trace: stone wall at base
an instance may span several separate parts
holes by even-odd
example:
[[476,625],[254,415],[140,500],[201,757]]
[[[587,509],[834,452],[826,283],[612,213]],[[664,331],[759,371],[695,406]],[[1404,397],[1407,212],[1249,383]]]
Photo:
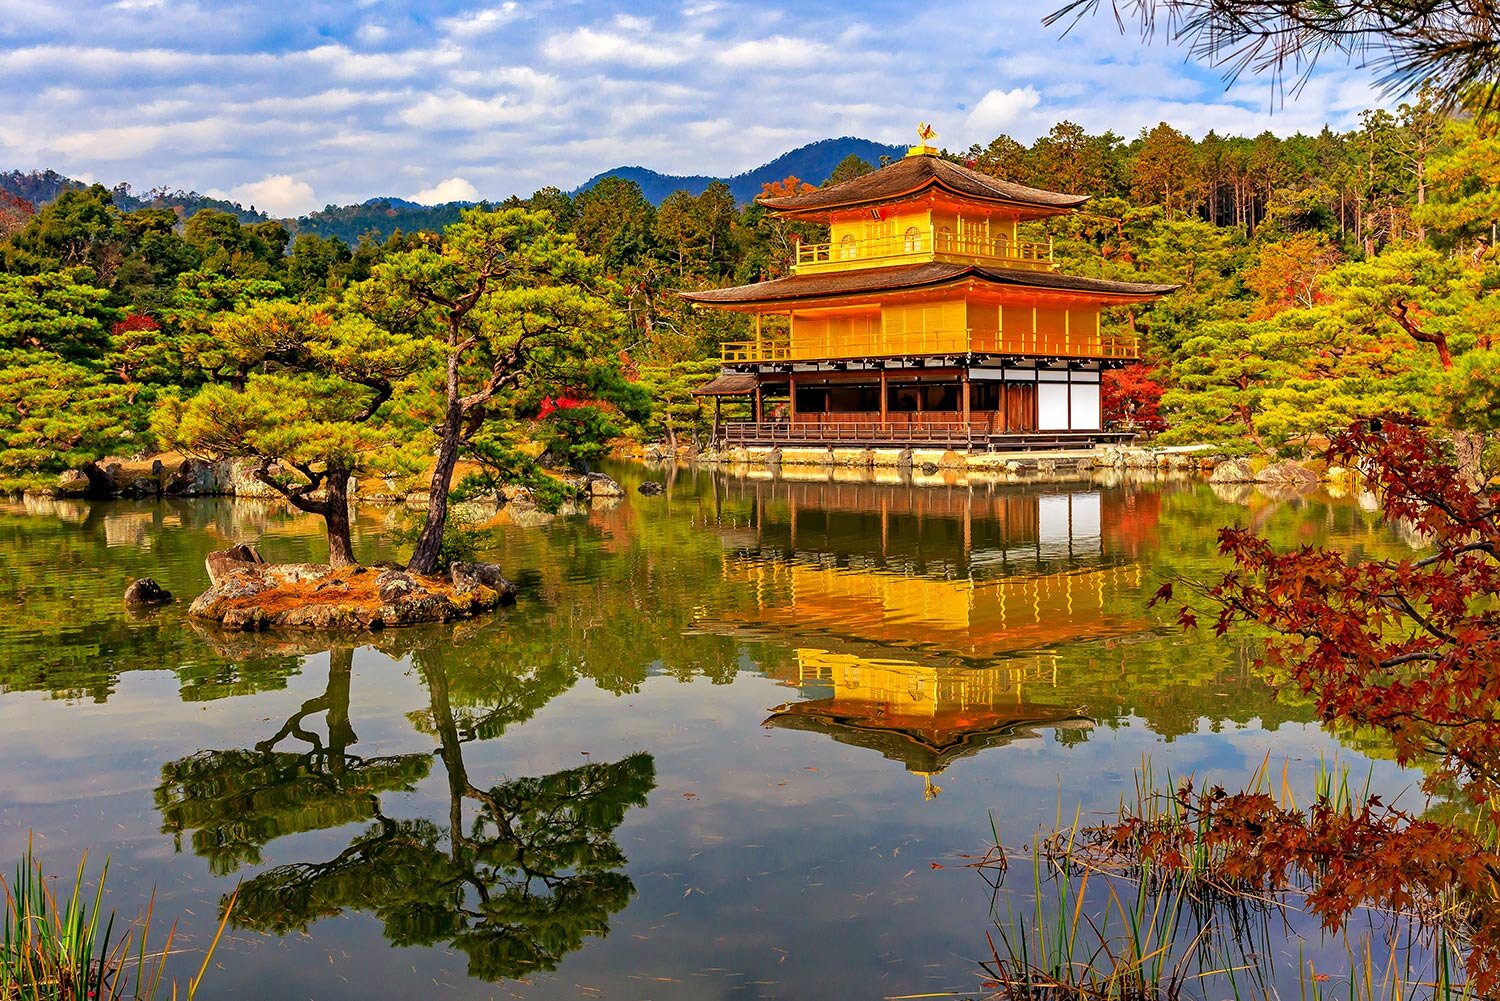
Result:
[[[1251,482],[1304,489],[1321,482],[1333,482],[1346,471],[1323,468],[1319,462],[1284,461],[1270,465],[1263,459],[1249,460],[1226,457],[1210,445],[1150,447],[1107,445],[1088,449],[966,453],[941,449],[745,446],[697,452],[686,459],[702,464],[740,469],[775,469],[788,478],[797,478],[799,469],[819,478],[837,477],[839,470],[857,470],[879,482],[953,482],[953,474],[980,481],[1015,480],[1073,482],[1104,470],[1213,476],[1216,483]],[[664,456],[648,457],[645,461],[671,461]]]

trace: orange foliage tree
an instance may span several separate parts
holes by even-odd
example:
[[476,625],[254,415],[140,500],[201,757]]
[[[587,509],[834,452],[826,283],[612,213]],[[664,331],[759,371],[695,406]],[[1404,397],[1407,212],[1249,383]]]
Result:
[[[1183,864],[1195,842],[1222,860],[1221,877],[1270,889],[1283,887],[1298,873],[1309,883],[1309,904],[1328,928],[1339,928],[1356,907],[1371,905],[1454,919],[1469,943],[1468,968],[1474,987],[1488,997],[1500,986],[1500,855],[1490,834],[1500,796],[1500,490],[1461,477],[1449,446],[1412,417],[1388,417],[1357,422],[1335,438],[1328,451],[1329,461],[1360,470],[1390,520],[1404,521],[1432,542],[1426,554],[1400,559],[1351,559],[1345,552],[1307,547],[1282,553],[1247,529],[1223,528],[1218,547],[1236,567],[1207,590],[1219,635],[1242,625],[1271,630],[1260,660],[1272,679],[1313,696],[1322,723],[1337,730],[1374,729],[1387,734],[1399,763],[1426,766],[1425,790],[1432,795],[1459,795],[1481,816],[1477,825],[1398,810],[1375,797],[1332,801],[1324,796],[1304,812],[1263,792],[1179,789],[1175,819],[1127,817],[1114,829],[1096,831],[1117,849],[1145,853],[1167,865]],[[1184,627],[1196,627],[1200,613],[1185,605],[1177,614]],[[1170,581],[1157,592],[1156,602],[1173,598]]]

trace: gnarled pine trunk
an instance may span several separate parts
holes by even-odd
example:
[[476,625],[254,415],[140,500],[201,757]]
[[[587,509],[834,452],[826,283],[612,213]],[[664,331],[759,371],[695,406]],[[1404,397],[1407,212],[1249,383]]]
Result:
[[[269,474],[270,459],[263,459],[253,474],[257,480],[278,492],[299,510],[320,516],[325,520],[329,551],[329,563],[334,569],[357,564],[353,551],[349,510],[348,485],[352,475],[350,470],[337,466],[329,466],[324,474],[307,473],[314,481],[301,488],[290,488]],[[324,491],[324,498],[316,501],[307,495],[321,484]]]
[[450,357],[447,380],[447,405],[438,448],[436,463],[429,486],[429,502],[425,521],[407,568],[413,573],[432,574],[437,571],[448,510],[448,497],[459,451],[464,416],[463,405],[458,393],[458,359],[456,354]]
[[353,552],[349,511],[348,486],[350,475],[347,471],[330,472],[325,491],[322,513],[326,523],[329,551],[329,564],[335,568],[356,565],[356,560]]

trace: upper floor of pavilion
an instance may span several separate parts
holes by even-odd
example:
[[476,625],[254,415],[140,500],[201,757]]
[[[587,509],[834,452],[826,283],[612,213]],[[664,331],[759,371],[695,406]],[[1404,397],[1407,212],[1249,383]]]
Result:
[[831,234],[827,243],[799,243],[795,252],[794,275],[926,263],[973,264],[1025,270],[1053,271],[1052,243],[1021,240],[1020,223],[1071,212],[1088,201],[1088,196],[1042,190],[986,175],[943,158],[929,145],[914,146],[905,158],[880,169],[829,187],[787,196],[761,197],[758,201],[779,217],[826,224]]

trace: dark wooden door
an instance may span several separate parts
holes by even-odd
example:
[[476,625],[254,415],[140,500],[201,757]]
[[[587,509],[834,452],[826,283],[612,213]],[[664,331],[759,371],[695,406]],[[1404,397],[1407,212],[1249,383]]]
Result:
[[1031,432],[1036,430],[1036,387],[1034,383],[1005,383],[1003,394],[1004,402],[1005,431],[1012,433],[1023,432]]

